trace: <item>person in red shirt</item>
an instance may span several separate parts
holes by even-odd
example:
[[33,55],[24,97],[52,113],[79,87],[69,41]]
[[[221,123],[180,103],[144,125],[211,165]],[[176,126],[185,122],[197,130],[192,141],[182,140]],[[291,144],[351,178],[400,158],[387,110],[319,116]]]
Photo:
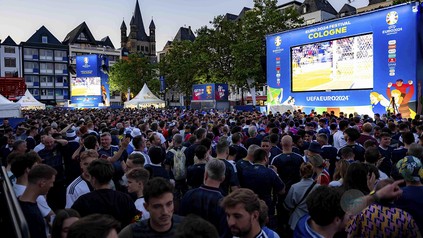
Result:
[[316,154],[314,155],[308,156],[309,162],[313,165],[316,183],[320,185],[325,185],[327,186],[330,182],[330,176],[326,169],[325,168],[326,165],[323,159],[320,155]]

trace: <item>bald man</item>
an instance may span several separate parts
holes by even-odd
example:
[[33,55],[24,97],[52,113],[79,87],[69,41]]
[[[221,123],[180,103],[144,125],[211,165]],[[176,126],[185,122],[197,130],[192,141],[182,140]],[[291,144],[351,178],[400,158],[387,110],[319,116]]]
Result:
[[[293,141],[291,136],[286,135],[281,138],[282,153],[274,158],[271,164],[275,166],[279,175],[281,179],[285,185],[285,191],[289,191],[290,187],[294,184],[300,181],[300,166],[304,161],[301,155],[296,153],[292,151],[293,145]],[[283,202],[279,202],[277,205],[278,222],[279,222],[278,226],[281,227],[287,222],[289,217],[286,217],[286,212],[283,211]],[[284,201],[286,195],[279,195],[278,201]]]

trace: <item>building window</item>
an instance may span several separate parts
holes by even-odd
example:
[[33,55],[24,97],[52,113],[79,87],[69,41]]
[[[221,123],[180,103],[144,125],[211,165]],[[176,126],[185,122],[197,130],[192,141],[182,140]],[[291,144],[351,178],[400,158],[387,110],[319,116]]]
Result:
[[5,77],[14,77],[14,72],[6,71],[5,73]]
[[55,61],[67,61],[67,52],[65,51],[60,51],[56,50],[54,53],[55,59]]
[[48,37],[46,36],[42,36],[42,43],[47,44],[48,42]]
[[4,49],[5,53],[15,53],[15,48],[13,47],[5,47],[5,51]]
[[56,91],[55,95],[58,96],[63,96],[63,90],[61,89],[57,89],[54,91]]
[[40,77],[36,76],[31,75],[31,76],[26,75],[25,78],[26,83],[33,83],[34,86],[38,86],[39,84],[39,78]]
[[30,93],[34,96],[39,96],[39,89],[29,89]]
[[53,96],[54,94],[54,89],[47,89],[47,95],[49,96]]
[[41,92],[41,96],[43,96],[47,95],[47,93],[46,89],[42,89],[40,90]]
[[49,61],[53,60],[53,50],[45,50],[41,49],[40,52],[40,60],[49,60]]
[[155,45],[152,45],[152,50],[153,52],[157,49],[155,49]]
[[16,58],[5,58],[5,67],[16,67]]
[[51,74],[55,73],[53,71],[53,63],[40,63],[40,73],[44,73]]
[[38,60],[38,50],[36,49],[29,48],[25,48],[24,51],[24,59],[33,60]]
[[146,46],[145,49],[146,52],[149,52],[149,47]]
[[144,52],[144,46],[141,46],[141,51]]

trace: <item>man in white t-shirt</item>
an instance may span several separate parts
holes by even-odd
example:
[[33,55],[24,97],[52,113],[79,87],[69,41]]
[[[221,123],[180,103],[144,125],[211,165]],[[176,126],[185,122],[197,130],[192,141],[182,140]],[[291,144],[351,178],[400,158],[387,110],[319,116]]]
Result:
[[343,134],[344,132],[348,127],[348,121],[344,120],[341,120],[339,123],[339,129],[333,136],[333,146],[338,150],[345,146],[346,145],[346,141]]
[[143,194],[144,184],[146,184],[149,179],[150,174],[149,173],[146,169],[142,168],[136,168],[129,170],[126,174],[126,175],[128,182],[128,192],[131,193],[136,193],[137,197],[137,201],[136,199],[135,204],[137,210],[142,212],[142,215],[141,220],[149,219],[151,217],[150,216],[149,212],[145,209],[144,204],[145,202]]
[[[16,183],[12,185],[15,193],[16,197],[20,197],[24,192],[27,186],[28,182],[28,174],[32,167],[37,164],[42,162],[40,161],[38,156],[32,156],[31,153],[27,154],[18,155],[16,158],[14,158],[11,164],[11,169],[12,173],[16,176]],[[51,217],[54,213],[47,203],[45,196],[41,195],[36,198],[37,205],[42,215],[45,220],[46,226],[46,232],[48,235],[48,226],[47,224],[51,222]]]
[[78,177],[67,187],[66,194],[66,203],[65,208],[70,208],[77,199],[81,196],[92,191],[94,189],[89,182],[89,175],[87,169],[90,163],[98,158],[98,153],[94,150],[87,150],[82,152],[80,156],[80,166],[83,173]]

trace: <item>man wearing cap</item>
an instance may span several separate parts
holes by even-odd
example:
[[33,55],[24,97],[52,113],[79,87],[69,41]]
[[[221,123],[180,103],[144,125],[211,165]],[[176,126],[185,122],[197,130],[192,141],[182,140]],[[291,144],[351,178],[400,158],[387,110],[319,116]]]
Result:
[[405,180],[406,186],[402,188],[403,192],[400,198],[394,202],[397,207],[402,209],[410,213],[415,220],[420,231],[423,231],[423,185],[421,182],[423,175],[423,168],[421,161],[417,158],[413,156],[407,156],[397,162],[396,166],[402,176]]
[[312,141],[309,145],[308,149],[305,152],[305,154],[303,158],[304,160],[304,162],[309,162],[309,157],[315,155],[320,155],[323,151],[320,144],[318,142],[314,141]]
[[140,136],[141,134],[141,130],[138,128],[134,127],[130,132],[126,132],[127,137],[129,134],[131,138],[131,141],[128,146],[126,152],[127,150],[127,154],[129,155],[134,151],[135,147],[133,144],[133,138],[137,137],[135,136]]
[[76,141],[77,136],[75,130],[71,129],[70,129],[66,131],[66,139],[68,142],[67,146],[65,148],[64,158],[64,162],[66,170],[65,172],[66,180],[66,184],[69,184],[76,178],[80,175],[80,168],[79,161],[75,160],[72,160],[72,156],[74,153],[79,147],[80,146],[78,141]]

